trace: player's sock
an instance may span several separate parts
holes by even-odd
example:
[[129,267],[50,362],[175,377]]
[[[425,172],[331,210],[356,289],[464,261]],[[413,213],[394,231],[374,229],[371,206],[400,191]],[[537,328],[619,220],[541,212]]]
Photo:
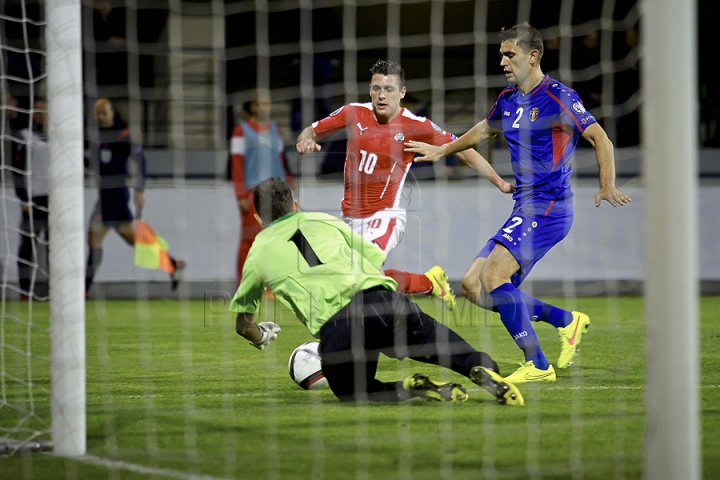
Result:
[[423,274],[416,274],[393,269],[384,270],[385,275],[394,279],[398,285],[397,291],[408,294],[427,294],[433,291],[433,286],[428,277]]
[[544,302],[522,291],[518,290],[523,300],[527,306],[531,320],[536,321],[542,321],[548,323],[557,328],[565,327],[571,323],[573,319],[572,313]]
[[541,370],[548,370],[549,364],[542,351],[530,320],[530,314],[520,291],[510,283],[505,283],[493,290],[490,295],[503,323],[517,344],[524,352],[526,361],[532,360],[537,368]]
[[87,261],[85,281],[85,289],[86,293],[90,292],[94,277],[96,273],[97,269],[102,261],[103,253],[103,248],[90,248]]

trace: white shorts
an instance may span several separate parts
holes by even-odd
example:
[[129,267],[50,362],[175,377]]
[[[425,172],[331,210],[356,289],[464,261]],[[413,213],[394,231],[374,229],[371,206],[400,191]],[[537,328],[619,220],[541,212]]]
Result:
[[357,233],[365,239],[374,243],[387,253],[399,244],[403,236],[406,223],[406,211],[403,209],[389,208],[377,212],[371,216],[363,218],[347,217],[343,217],[344,221]]

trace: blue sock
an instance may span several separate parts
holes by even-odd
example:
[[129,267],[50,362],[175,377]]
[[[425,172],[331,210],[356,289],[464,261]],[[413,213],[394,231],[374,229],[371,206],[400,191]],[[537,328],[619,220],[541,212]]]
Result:
[[519,292],[527,307],[532,321],[542,321],[548,323],[557,328],[565,327],[571,323],[573,318],[572,313],[544,302],[520,290]]
[[536,368],[546,370],[549,364],[543,353],[531,323],[528,309],[519,290],[510,283],[504,283],[490,293],[493,303],[500,315],[502,321],[518,346],[524,351],[526,361],[532,360]]

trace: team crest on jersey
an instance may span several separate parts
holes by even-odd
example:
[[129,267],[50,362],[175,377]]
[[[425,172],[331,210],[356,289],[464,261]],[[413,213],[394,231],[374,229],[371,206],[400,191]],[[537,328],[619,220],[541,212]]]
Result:
[[112,150],[104,148],[100,150],[100,159],[103,164],[106,164],[110,162],[112,158]]
[[344,106],[343,106],[334,111],[335,112],[330,113],[330,116],[334,116],[338,114],[343,110]]
[[397,143],[401,143],[403,142],[405,138],[404,133],[400,132],[399,132],[395,134],[394,139]]
[[533,107],[530,112],[529,117],[530,121],[533,122],[537,119],[539,114],[539,110],[537,107]]
[[510,116],[510,112],[508,111],[504,111],[504,116]]
[[438,132],[441,132],[442,130],[439,126],[434,123],[435,122],[430,121],[430,123],[433,129]]
[[572,104],[572,107],[573,111],[580,115],[585,114],[586,110],[582,103],[578,101],[577,101]]

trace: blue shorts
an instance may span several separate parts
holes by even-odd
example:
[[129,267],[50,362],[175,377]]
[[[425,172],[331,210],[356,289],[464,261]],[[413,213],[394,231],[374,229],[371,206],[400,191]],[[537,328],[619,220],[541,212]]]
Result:
[[130,198],[129,188],[125,187],[117,188],[101,189],[99,192],[99,199],[93,211],[90,222],[93,223],[101,223],[107,226],[115,227],[122,224],[132,222],[134,218],[128,206]]
[[574,216],[571,199],[560,202],[547,202],[531,204],[516,205],[510,217],[492,238],[487,243],[475,258],[487,258],[497,244],[503,245],[514,256],[521,268],[511,278],[511,283],[517,287],[522,283],[537,262],[554,246],[567,236],[571,228]]

